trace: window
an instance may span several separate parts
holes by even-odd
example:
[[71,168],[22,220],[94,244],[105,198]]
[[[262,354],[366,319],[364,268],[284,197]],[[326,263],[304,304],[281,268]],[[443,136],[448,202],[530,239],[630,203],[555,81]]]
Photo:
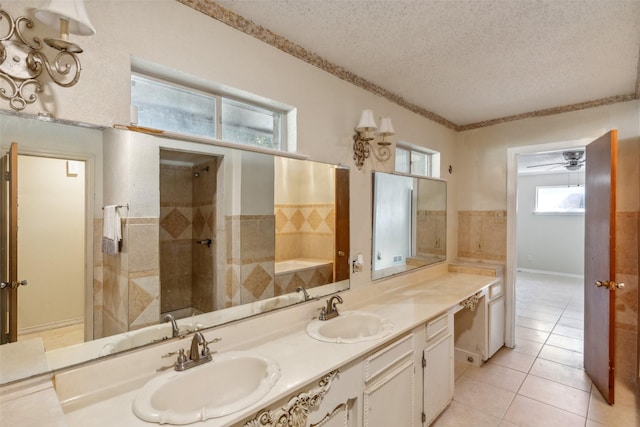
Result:
[[585,213],[584,205],[585,186],[538,186],[536,189],[536,206],[535,213]]
[[398,144],[395,151],[396,159],[395,170],[397,172],[430,177],[435,177],[439,176],[439,172],[436,173],[437,167],[436,163],[439,156],[439,154],[435,152],[430,152],[423,149],[416,149],[412,147]]
[[233,98],[151,78],[138,74],[131,74],[131,104],[138,107],[138,125],[191,135],[225,140],[241,144],[286,151],[286,145],[282,130],[286,119],[285,112]]

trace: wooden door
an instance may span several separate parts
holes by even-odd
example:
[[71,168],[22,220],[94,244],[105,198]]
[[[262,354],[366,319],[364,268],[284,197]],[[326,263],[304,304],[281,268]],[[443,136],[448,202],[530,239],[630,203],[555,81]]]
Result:
[[17,203],[18,147],[16,143],[12,143],[9,152],[3,162],[2,167],[2,187],[3,191],[2,202],[2,260],[3,267],[0,273],[0,278],[3,286],[0,290],[0,344],[17,341],[17,294],[18,290],[17,267]]
[[607,286],[596,285],[614,283],[615,277],[615,221],[616,199],[617,130],[613,130],[586,146],[585,196],[585,273],[584,366],[587,373],[603,396],[610,404],[614,404],[614,373],[615,347],[614,343],[615,311],[615,285],[612,290]]
[[350,247],[350,233],[349,222],[350,218],[349,199],[349,170],[342,168],[335,168],[335,186],[336,190],[335,195],[335,237],[334,270],[334,281],[337,282],[350,278],[350,265],[349,261]]

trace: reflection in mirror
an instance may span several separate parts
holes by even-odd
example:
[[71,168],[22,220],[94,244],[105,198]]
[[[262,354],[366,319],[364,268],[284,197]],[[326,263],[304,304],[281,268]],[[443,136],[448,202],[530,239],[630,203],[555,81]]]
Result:
[[[48,122],[21,115],[0,115],[1,153],[6,154],[11,141],[16,141],[25,166],[20,171],[25,206],[28,199],[41,203],[40,213],[55,212],[61,204],[77,212],[65,212],[61,217],[72,218],[75,232],[44,246],[45,253],[18,261],[20,277],[29,279],[28,293],[17,306],[24,319],[18,322],[18,342],[0,346],[0,356],[20,354],[20,369],[12,370],[3,365],[0,384],[79,363],[302,302],[307,298],[316,298],[349,288],[349,170],[332,165],[217,145],[211,140],[162,136],[112,129],[100,129],[52,120]],[[102,253],[103,206],[118,205],[123,237],[117,255]],[[26,212],[19,211],[22,249],[28,250],[58,228],[48,225],[54,217],[30,219]],[[47,360],[30,363],[22,350],[32,353],[34,339],[44,343]],[[52,195],[66,183],[79,184],[77,201]],[[51,257],[57,269],[63,271],[63,291],[51,293],[55,272],[46,262]],[[34,318],[27,304],[30,297],[47,301],[39,304],[42,321]],[[70,259],[84,260],[78,273],[73,273],[75,288],[70,288]],[[46,194],[34,180],[38,175],[53,184]],[[39,163],[31,167],[32,160],[47,160],[46,168]]]
[[372,276],[374,280],[446,260],[446,182],[438,179],[373,172],[373,215]]

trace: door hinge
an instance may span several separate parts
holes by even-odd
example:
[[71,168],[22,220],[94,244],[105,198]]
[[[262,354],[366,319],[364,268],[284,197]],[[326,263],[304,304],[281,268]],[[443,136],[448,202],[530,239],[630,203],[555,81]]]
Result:
[[426,414],[423,412],[422,411],[421,416],[422,423],[425,423],[426,421]]
[[4,173],[4,177],[5,181],[10,181],[10,171],[5,171]]
[[423,354],[422,361],[422,366],[424,369],[427,365],[426,359]]

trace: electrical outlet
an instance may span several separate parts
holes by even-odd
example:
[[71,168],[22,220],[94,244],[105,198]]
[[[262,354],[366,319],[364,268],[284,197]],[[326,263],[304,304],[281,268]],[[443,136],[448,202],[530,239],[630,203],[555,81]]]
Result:
[[477,241],[476,246],[476,251],[481,252],[482,252],[483,248],[483,244],[482,241]]
[[440,248],[440,238],[436,238],[435,242],[434,243],[434,248]]
[[494,214],[494,222],[498,224],[504,223],[504,216],[503,211],[495,211]]
[[533,255],[529,254],[528,256],[527,254],[527,261],[532,261],[533,259]]

